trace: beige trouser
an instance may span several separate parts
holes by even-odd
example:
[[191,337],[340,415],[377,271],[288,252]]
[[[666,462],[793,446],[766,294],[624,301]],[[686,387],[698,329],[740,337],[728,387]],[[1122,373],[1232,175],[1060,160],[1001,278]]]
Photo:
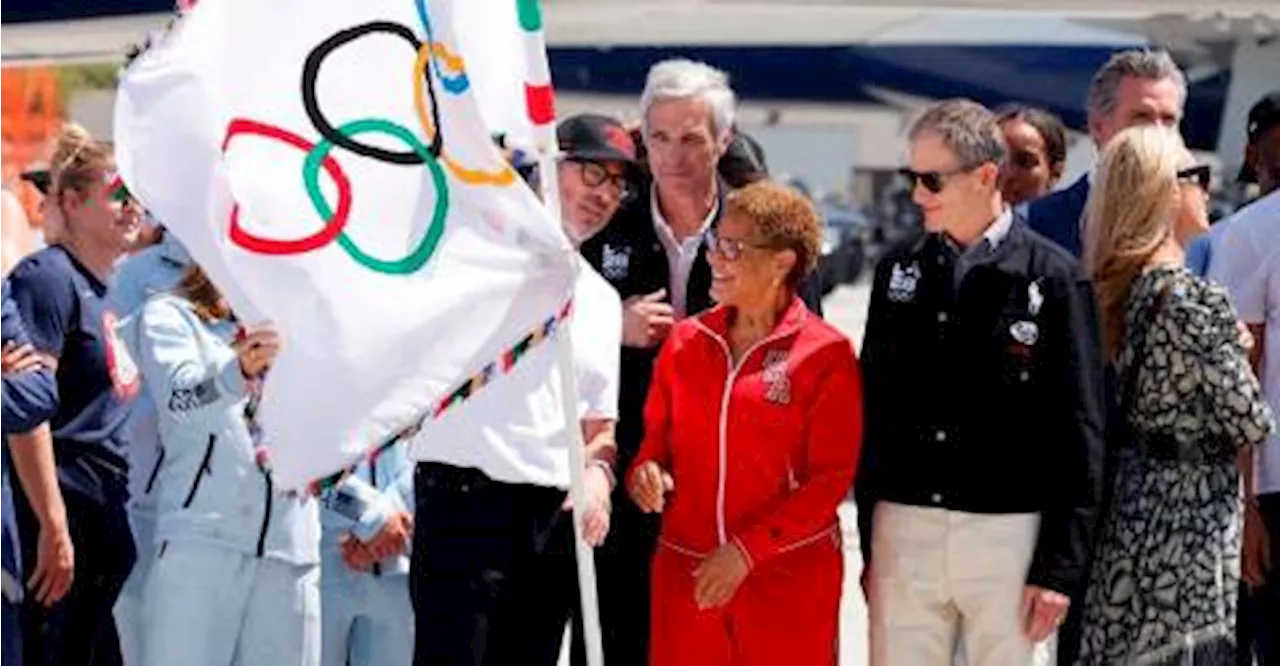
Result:
[[1052,663],[1052,640],[1034,646],[1025,636],[1022,606],[1024,588],[1037,537],[1040,519],[1038,514],[983,515],[881,502],[875,507],[870,587],[870,666],[949,666],[960,642],[959,662],[972,666],[1038,666]]

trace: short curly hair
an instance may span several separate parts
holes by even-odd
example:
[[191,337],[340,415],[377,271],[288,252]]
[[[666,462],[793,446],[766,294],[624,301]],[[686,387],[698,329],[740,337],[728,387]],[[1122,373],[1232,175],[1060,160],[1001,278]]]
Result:
[[816,268],[819,259],[822,236],[821,217],[809,198],[792,188],[767,180],[750,184],[727,195],[725,199],[725,215],[738,215],[752,223],[757,240],[767,247],[780,250],[789,249],[797,254],[797,262],[787,277],[787,286],[793,289]]

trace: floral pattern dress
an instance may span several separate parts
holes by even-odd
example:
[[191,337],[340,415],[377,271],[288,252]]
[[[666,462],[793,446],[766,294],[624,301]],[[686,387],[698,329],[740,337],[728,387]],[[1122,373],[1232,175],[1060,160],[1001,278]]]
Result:
[[[1239,581],[1243,506],[1236,459],[1239,447],[1261,445],[1275,425],[1257,380],[1250,369],[1235,313],[1224,290],[1182,268],[1157,267],[1146,270],[1133,284],[1126,312],[1125,339],[1118,360],[1118,377],[1125,378],[1136,363],[1137,373],[1127,417],[1131,431],[1140,434],[1121,444],[1109,509],[1103,520],[1084,608],[1079,664],[1235,665],[1236,606]],[[1145,330],[1146,339],[1139,359],[1137,348]]]

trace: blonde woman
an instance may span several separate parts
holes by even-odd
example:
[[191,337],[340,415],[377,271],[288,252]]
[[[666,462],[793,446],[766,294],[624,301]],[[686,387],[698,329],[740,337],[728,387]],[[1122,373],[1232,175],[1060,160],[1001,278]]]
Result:
[[56,370],[57,393],[44,408],[49,417],[31,432],[9,436],[8,443],[21,491],[14,493],[24,572],[31,572],[21,614],[23,646],[26,662],[72,666],[118,662],[121,657],[110,610],[136,558],[125,508],[127,497],[127,434],[123,427],[137,383],[137,371],[116,338],[106,296],[114,264],[135,239],[141,210],[122,187],[110,146],[69,125],[58,137],[47,208],[57,212],[60,228],[49,246],[24,258],[9,276],[11,292],[34,346]]
[[1205,209],[1210,171],[1195,164],[1176,132],[1159,127],[1138,127],[1118,133],[1105,150],[1086,211],[1085,263],[1095,283],[1101,308],[1104,348],[1116,371],[1116,406],[1109,435],[1116,458],[1114,481],[1085,600],[1080,664],[1236,664],[1234,639],[1243,516],[1237,459],[1264,440],[1274,425],[1256,379],[1249,368],[1246,347],[1225,291],[1184,269],[1184,245],[1207,227]]

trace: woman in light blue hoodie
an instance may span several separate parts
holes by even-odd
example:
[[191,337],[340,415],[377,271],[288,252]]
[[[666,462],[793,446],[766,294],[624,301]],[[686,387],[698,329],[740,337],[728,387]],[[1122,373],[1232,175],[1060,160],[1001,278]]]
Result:
[[279,337],[269,329],[244,330],[236,324],[229,307],[203,271],[193,264],[174,293],[150,298],[124,338],[135,344],[135,358],[158,411],[161,451],[152,489],[156,505],[155,562],[143,590],[144,666],[317,666],[320,652],[319,527],[317,501],[275,488],[253,415],[263,375],[279,348]]

